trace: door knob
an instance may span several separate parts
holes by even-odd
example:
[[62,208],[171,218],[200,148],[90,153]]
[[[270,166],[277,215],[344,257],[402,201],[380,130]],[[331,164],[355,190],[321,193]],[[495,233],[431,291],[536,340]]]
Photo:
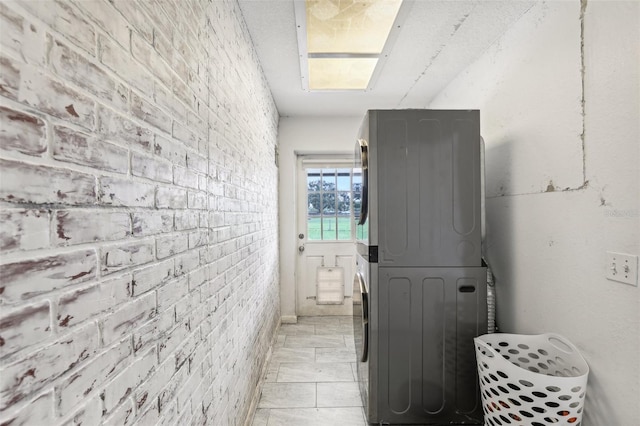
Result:
[[298,249],[300,253],[304,252],[305,248],[304,245],[302,245],[298,247]]

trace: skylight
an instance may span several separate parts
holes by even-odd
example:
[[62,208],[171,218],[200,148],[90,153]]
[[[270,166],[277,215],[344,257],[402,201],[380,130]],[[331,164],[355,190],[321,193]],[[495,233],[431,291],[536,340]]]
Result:
[[401,6],[402,0],[300,0],[295,3],[302,78],[304,88],[311,91],[334,90],[366,90],[369,86],[386,44]]

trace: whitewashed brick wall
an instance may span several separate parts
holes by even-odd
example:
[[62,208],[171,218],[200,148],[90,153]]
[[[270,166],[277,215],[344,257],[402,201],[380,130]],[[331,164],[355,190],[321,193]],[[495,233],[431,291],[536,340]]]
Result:
[[278,115],[235,0],[107,0],[39,1],[0,1],[0,425],[181,424],[242,425],[279,317],[278,276],[276,135]]

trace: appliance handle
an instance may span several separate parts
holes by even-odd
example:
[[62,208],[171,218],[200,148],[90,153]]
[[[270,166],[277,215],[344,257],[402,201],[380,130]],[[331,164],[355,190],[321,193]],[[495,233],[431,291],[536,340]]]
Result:
[[362,300],[362,318],[363,324],[368,324],[368,293],[366,287],[366,285],[362,276],[359,276],[359,283]]
[[368,313],[369,309],[368,293],[365,281],[362,275],[359,273],[357,273],[360,290],[362,303],[362,328],[363,334],[362,351],[362,355],[360,358],[360,362],[366,362],[368,358],[368,348],[369,344],[368,340],[369,334],[369,317]]

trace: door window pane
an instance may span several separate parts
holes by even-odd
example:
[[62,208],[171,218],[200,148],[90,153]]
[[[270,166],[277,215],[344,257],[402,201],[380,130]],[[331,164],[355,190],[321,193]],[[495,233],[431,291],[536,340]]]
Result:
[[353,223],[355,214],[359,215],[361,200],[361,173],[361,169],[342,168],[338,169],[328,168],[319,169],[307,169],[307,239],[313,241],[347,241],[355,239]]
[[307,169],[307,187],[308,191],[320,191],[321,173],[321,169]]
[[337,169],[337,191],[349,191],[351,184],[351,169]]
[[336,220],[336,216],[331,216],[323,215],[322,222],[322,240],[326,241],[329,240],[336,240],[337,229]]

